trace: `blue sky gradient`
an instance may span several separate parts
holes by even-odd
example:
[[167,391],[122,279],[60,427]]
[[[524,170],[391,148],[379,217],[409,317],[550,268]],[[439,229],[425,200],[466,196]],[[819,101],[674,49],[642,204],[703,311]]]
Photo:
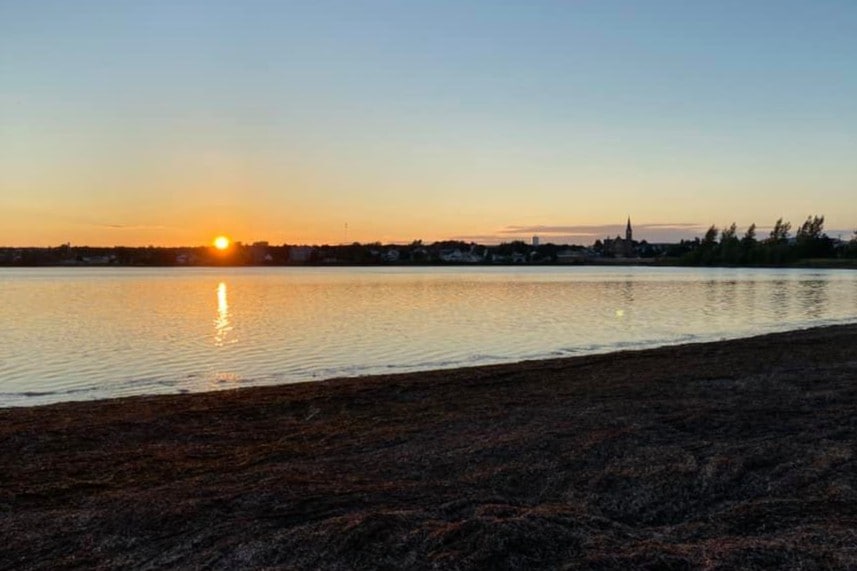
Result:
[[[769,225],[781,215],[797,224],[810,214],[825,214],[831,232],[849,233],[857,227],[857,5],[853,1],[659,2],[218,2],[0,2],[0,244],[198,244],[223,231],[245,241],[338,242],[348,222],[349,239],[395,241],[473,236],[504,241],[512,228],[622,225],[627,214],[642,225],[680,225],[672,230],[652,230],[649,239],[691,237],[711,224]],[[578,241],[568,232],[542,238]]]

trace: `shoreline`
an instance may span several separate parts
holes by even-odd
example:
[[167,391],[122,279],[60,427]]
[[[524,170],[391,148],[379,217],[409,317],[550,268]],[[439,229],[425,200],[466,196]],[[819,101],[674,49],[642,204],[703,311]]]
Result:
[[857,551],[852,547],[857,510],[857,324],[790,331],[746,338],[534,361],[176,395],[138,396],[0,409],[0,457],[12,459],[0,477],[0,567],[238,567],[283,566],[301,568],[557,567],[612,568],[650,566],[777,567],[857,566]]
[[[439,365],[424,369],[420,368],[408,370],[406,366],[402,366],[403,370],[396,372],[373,372],[296,380],[275,384],[253,384],[242,386],[199,391],[183,389],[177,392],[147,393],[54,401],[48,403],[0,405],[0,411],[59,405],[67,403],[93,403],[116,400],[155,397],[185,396],[267,388],[287,387],[312,383],[323,383],[350,380],[364,380],[371,381],[377,377],[392,378],[400,376],[414,376],[445,372],[464,372],[475,369],[510,366],[520,366],[530,363],[539,363],[545,361],[559,361],[623,353],[631,353],[694,345],[746,340],[761,337],[841,327],[857,326],[857,321],[844,320],[839,322],[816,325],[811,325],[734,337],[707,338],[693,335],[688,339],[633,344],[635,346],[614,347],[604,346],[575,354],[559,356],[542,356],[526,357],[513,361],[487,362],[472,364],[452,363],[448,365]],[[22,393],[7,393],[16,397],[33,398],[54,394],[30,391]]]
[[238,264],[213,263],[209,264],[107,264],[85,263],[0,264],[0,268],[22,269],[35,268],[149,268],[155,269],[172,268],[221,268],[401,268],[484,268],[488,267],[505,268],[550,267],[560,268],[575,267],[652,267],[743,269],[782,269],[857,270],[857,258],[806,258],[783,263],[755,264],[722,263],[716,264],[684,263],[678,258],[599,258],[572,262],[528,262],[524,263],[504,262],[478,262],[468,263],[462,262],[370,263],[350,263],[346,262],[326,263]]

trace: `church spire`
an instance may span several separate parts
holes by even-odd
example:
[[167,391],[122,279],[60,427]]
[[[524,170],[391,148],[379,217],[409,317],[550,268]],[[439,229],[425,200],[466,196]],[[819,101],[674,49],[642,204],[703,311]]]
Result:
[[630,219],[630,215],[627,220],[626,233],[626,241],[630,243],[632,240],[632,228]]

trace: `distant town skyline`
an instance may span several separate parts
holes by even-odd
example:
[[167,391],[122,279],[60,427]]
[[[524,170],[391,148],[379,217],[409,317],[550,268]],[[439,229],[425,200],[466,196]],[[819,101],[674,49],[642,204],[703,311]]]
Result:
[[769,228],[780,216],[798,226],[808,215],[824,215],[829,236],[848,238],[857,227],[857,3],[834,0],[691,3],[674,0],[583,2],[540,0],[526,3],[360,0],[281,2],[83,0],[79,2],[0,2],[0,246],[51,246],[68,242],[98,246],[189,246],[207,244],[220,233],[248,243],[263,240],[278,244],[395,243],[457,239],[489,244],[513,240],[582,244],[623,233],[626,216],[631,215],[636,239],[668,243],[701,235],[710,225]]
[[[382,240],[374,239],[362,240],[352,239],[344,233],[341,241],[319,242],[278,242],[260,237],[248,239],[233,235],[212,235],[209,240],[196,243],[97,244],[71,240],[45,244],[0,244],[0,248],[7,247],[53,247],[65,245],[100,247],[184,247],[217,246],[217,242],[222,239],[246,245],[261,243],[276,245],[338,245],[356,243],[366,244],[379,243],[387,245],[406,245],[419,241],[427,244],[448,241],[459,241],[489,246],[518,241],[536,245],[541,244],[592,246],[595,242],[625,236],[625,223],[587,226],[518,226],[501,229],[498,233],[482,235],[466,234],[428,239],[420,237],[400,240]],[[672,244],[701,238],[712,225],[686,224],[652,224],[634,225],[634,242],[646,242],[654,244]],[[835,240],[850,241],[857,233],[857,229],[829,229],[825,227],[824,234]],[[757,239],[764,240],[775,225],[758,225],[754,227]],[[783,220],[792,224],[791,237],[804,219],[796,222]],[[747,231],[748,227],[737,227],[739,237]],[[730,223],[715,227],[720,231],[729,227]]]

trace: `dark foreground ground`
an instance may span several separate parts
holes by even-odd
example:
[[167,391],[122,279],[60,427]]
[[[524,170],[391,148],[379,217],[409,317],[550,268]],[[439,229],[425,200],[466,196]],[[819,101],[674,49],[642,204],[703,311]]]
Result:
[[489,568],[857,568],[857,325],[730,341],[544,362],[181,396],[145,397],[0,411],[0,568],[107,568]]

